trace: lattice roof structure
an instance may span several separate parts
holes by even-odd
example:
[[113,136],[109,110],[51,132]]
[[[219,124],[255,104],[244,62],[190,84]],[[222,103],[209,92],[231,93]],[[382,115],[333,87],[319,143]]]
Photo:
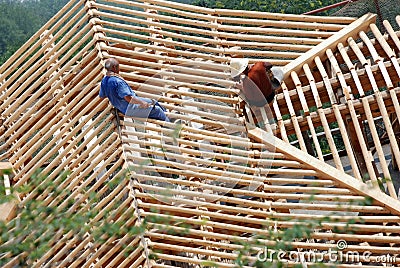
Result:
[[[0,170],[12,168],[12,175],[2,175],[5,186],[24,186],[42,174],[48,174],[36,188],[18,195],[20,208],[35,199],[69,217],[79,213],[91,214],[84,232],[56,230],[45,253],[25,265],[32,267],[186,267],[205,266],[234,267],[240,251],[244,251],[245,266],[254,266],[268,247],[273,247],[279,235],[306,222],[312,227],[311,235],[292,238],[282,257],[290,266],[300,262],[303,266],[324,260],[329,265],[328,251],[341,245],[341,255],[352,254],[353,258],[339,259],[339,267],[400,265],[400,206],[395,168],[400,164],[398,144],[400,109],[398,100],[400,75],[399,58],[400,45],[399,34],[386,21],[384,34],[375,25],[375,14],[367,14],[359,18],[304,16],[203,8],[160,0],[130,1],[120,0],[94,1],[72,0],[0,67]],[[104,74],[104,60],[113,56],[120,61],[121,74],[138,95],[157,99],[166,107],[168,116],[183,123],[179,124],[123,117],[105,100],[98,98],[99,84]],[[248,57],[250,62],[268,61],[283,68],[287,74],[273,105],[255,109],[245,102],[229,73],[229,60],[233,57]],[[6,267],[13,267],[26,257],[26,253],[10,251],[0,258]],[[16,217],[15,203],[1,205],[1,218],[9,221]],[[100,240],[94,234],[116,222],[122,228],[116,233],[104,233]],[[143,233],[135,236],[125,228],[140,226],[144,221],[147,225]],[[52,215],[40,219],[45,223],[52,221]]]

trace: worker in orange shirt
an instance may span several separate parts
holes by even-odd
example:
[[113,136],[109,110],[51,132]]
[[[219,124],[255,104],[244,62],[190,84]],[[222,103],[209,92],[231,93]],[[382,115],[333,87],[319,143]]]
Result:
[[238,82],[245,100],[251,105],[261,107],[268,103],[271,103],[274,99],[276,90],[279,89],[283,77],[283,73],[279,71],[281,69],[274,67],[270,62],[257,62],[249,66],[249,60],[245,58],[232,58],[230,62],[231,76],[234,81]]

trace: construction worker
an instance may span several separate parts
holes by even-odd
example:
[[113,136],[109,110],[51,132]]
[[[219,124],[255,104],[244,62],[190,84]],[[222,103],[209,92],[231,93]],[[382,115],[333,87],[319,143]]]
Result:
[[138,97],[128,84],[119,74],[119,62],[114,58],[110,58],[105,61],[105,69],[108,71],[102,80],[99,95],[100,98],[108,98],[112,105],[122,113],[127,116],[134,117],[155,119],[170,122],[169,118],[165,115],[165,108],[160,105],[156,100],[146,98]]
[[261,107],[268,103],[270,103],[274,100],[275,92],[280,86],[283,75],[278,72],[273,73],[274,70],[272,64],[267,62],[257,62],[252,65],[249,65],[249,60],[245,58],[232,58],[230,62],[231,76],[235,82],[241,82],[237,85],[240,87],[246,101],[251,105]]

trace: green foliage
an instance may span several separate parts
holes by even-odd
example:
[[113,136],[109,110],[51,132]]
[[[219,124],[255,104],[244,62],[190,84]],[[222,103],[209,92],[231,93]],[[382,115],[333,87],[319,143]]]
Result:
[[[189,236],[194,227],[179,220],[174,219],[158,209],[150,209],[151,214],[141,219],[139,224],[126,225],[127,221],[136,214],[127,213],[127,218],[120,220],[114,220],[121,217],[120,204],[125,201],[113,199],[112,204],[105,209],[95,207],[101,200],[94,195],[89,195],[85,203],[89,209],[81,210],[75,207],[75,202],[71,201],[65,206],[51,206],[46,199],[42,200],[39,198],[26,201],[19,208],[17,217],[7,223],[0,221],[0,253],[8,253],[8,257],[0,256],[0,268],[17,256],[19,257],[17,267],[24,267],[43,257],[59,240],[64,243],[73,238],[84,239],[90,236],[94,245],[100,245],[111,237],[117,238],[128,235],[133,238],[143,234],[150,229],[157,229],[161,233],[182,236]],[[315,229],[323,229],[323,222],[338,222],[339,219],[334,220],[328,214],[326,217],[300,221],[286,229],[277,228],[276,221],[285,220],[272,218],[266,219],[264,227],[259,232],[252,234],[246,239],[231,242],[241,247],[232,252],[236,254],[235,263],[237,267],[251,266],[256,267],[283,267],[285,262],[280,262],[278,255],[273,253],[287,253],[293,250],[292,241],[304,241],[311,238]],[[60,174],[58,178],[50,181],[48,177],[37,172],[23,190],[28,194],[34,192],[41,193],[45,190],[49,192],[49,196],[66,199],[73,193],[69,190],[60,186],[68,177],[69,173]],[[352,233],[354,227],[350,225],[362,221],[354,219],[348,222],[344,230],[334,229],[333,232],[344,233]],[[111,179],[112,183],[105,184],[111,189],[128,178],[124,177]],[[364,201],[355,203],[354,205],[371,205],[373,200],[366,197]],[[136,249],[130,246],[123,249],[126,257]],[[157,254],[164,251],[155,249],[149,257],[157,261]],[[215,267],[216,263],[204,260],[203,266]],[[5,195],[0,195],[0,204],[5,201]],[[205,218],[201,224],[207,226],[208,222]],[[98,218],[99,213],[104,213],[104,217]],[[4,186],[0,185],[0,191],[4,190]],[[256,256],[258,261],[253,261]]]
[[[16,256],[19,256],[18,261],[18,268],[32,263],[46,254],[56,241],[68,239],[65,234],[72,234],[76,238],[82,239],[89,234],[93,237],[93,241],[100,243],[104,242],[108,238],[114,236],[122,236],[129,233],[133,237],[144,232],[145,228],[145,222],[141,225],[125,226],[125,221],[114,221],[116,211],[121,203],[121,200],[113,200],[113,206],[109,206],[106,210],[102,209],[106,220],[94,221],[100,212],[94,208],[100,200],[94,195],[89,195],[86,201],[90,204],[89,209],[78,210],[73,198],[63,206],[55,206],[49,205],[49,201],[38,198],[34,199],[24,200],[23,206],[20,205],[17,211],[17,217],[6,223],[0,220],[0,252],[4,253],[8,253],[10,257],[4,257],[0,256],[0,268]],[[42,193],[46,191],[52,196],[56,197],[55,200],[61,197],[64,199],[71,197],[72,191],[59,186],[64,182],[69,173],[60,174],[57,180],[57,186],[53,181],[49,181],[47,176],[43,176],[38,173],[33,175],[30,182],[22,188],[12,189],[20,193],[24,192],[27,194],[34,192],[38,194]],[[114,184],[105,184],[110,189],[124,178],[113,178]],[[11,201],[5,196],[0,194],[0,204]]]
[[[307,1],[299,0],[232,0],[197,0],[193,3],[196,5],[211,8],[222,8],[226,9],[247,10],[280,13],[300,14],[323,7],[336,3],[338,2],[334,0],[311,0]],[[322,14],[326,14],[326,12]]]
[[0,65],[2,64],[20,47],[43,25],[59,10],[69,1],[67,0],[39,0],[35,1],[31,0],[20,2],[21,1],[0,0]]

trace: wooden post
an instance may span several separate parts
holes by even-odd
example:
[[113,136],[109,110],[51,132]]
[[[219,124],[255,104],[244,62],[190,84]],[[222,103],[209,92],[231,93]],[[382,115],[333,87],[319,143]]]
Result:
[[[18,196],[14,193],[15,198],[7,202],[0,204],[0,221],[9,221],[16,216],[16,212],[19,201]],[[15,175],[12,164],[9,162],[0,162],[0,177],[2,177],[5,188],[5,195],[9,197],[12,193],[11,194],[11,189],[10,176],[4,172],[7,171],[5,170],[11,171],[11,176]],[[2,196],[3,194],[4,193],[0,193]]]

